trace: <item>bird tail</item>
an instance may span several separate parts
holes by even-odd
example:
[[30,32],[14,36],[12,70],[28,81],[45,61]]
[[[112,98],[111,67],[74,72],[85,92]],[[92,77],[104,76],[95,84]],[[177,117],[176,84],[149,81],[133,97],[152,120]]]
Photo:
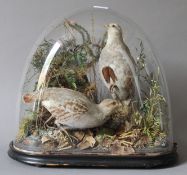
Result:
[[31,103],[35,101],[37,99],[38,93],[34,92],[30,93],[28,93],[24,95],[23,94],[23,99],[24,103]]

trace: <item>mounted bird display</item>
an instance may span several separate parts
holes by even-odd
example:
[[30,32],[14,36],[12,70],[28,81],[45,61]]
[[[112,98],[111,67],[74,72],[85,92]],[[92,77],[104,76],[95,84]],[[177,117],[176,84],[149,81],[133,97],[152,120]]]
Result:
[[104,124],[110,117],[109,117],[115,110],[118,107],[119,103],[115,100],[111,99],[107,99],[103,100],[100,104],[96,104],[92,102],[83,94],[77,91],[65,88],[47,88],[43,90],[41,97],[39,91],[37,91],[26,94],[22,97],[25,103],[30,103],[34,102],[38,99],[42,100],[41,101],[41,105],[47,109],[51,114],[51,117],[46,121],[47,123],[50,119],[55,118],[55,123],[56,125],[64,128],[65,129],[81,129],[92,128],[100,126]]
[[117,24],[113,23],[106,25],[107,29],[107,38],[105,47],[102,49],[99,60],[99,70],[101,78],[104,84],[109,90],[113,98],[121,101],[125,101],[132,98],[134,96],[135,88],[135,81],[133,77],[133,72],[135,72],[135,67],[136,63],[131,55],[130,51],[126,44],[124,43],[122,35],[122,31],[121,27]]

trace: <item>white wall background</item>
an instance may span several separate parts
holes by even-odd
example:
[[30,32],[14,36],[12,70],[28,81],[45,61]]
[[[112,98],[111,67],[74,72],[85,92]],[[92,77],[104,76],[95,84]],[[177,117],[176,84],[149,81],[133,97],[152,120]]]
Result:
[[[0,0],[0,111],[0,175],[17,173],[22,174],[65,174],[82,174],[80,175],[89,174],[89,175],[96,174],[132,174],[186,174],[187,166],[187,107],[187,19],[187,0]],[[109,6],[115,11],[130,18],[140,26],[148,37],[155,49],[165,70],[167,80],[170,92],[172,107],[174,134],[175,141],[178,142],[178,150],[180,154],[180,164],[176,167],[167,169],[155,170],[115,170],[63,169],[41,169],[24,165],[14,161],[9,158],[6,153],[9,142],[15,137],[17,120],[15,116],[18,95],[26,58],[30,51],[34,43],[43,30],[52,22],[57,18],[70,15],[77,10],[94,5],[98,5]]]

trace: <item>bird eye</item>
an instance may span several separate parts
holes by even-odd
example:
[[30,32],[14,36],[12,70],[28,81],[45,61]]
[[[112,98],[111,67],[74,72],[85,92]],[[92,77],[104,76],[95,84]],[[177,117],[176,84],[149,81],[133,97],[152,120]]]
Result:
[[113,27],[115,27],[114,23],[112,26]]
[[118,103],[114,102],[111,104],[115,105]]

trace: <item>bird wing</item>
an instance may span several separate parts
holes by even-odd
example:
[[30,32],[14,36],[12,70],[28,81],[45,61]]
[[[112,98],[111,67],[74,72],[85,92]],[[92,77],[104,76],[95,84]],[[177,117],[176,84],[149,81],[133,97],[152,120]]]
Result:
[[134,80],[132,76],[127,76],[125,82],[124,81],[125,85],[125,89],[128,93],[129,96],[127,97],[129,98],[133,96],[134,94],[135,89],[134,84]]
[[136,63],[133,57],[132,56],[132,55],[129,48],[128,47],[124,42],[124,45],[126,52],[134,65],[136,65]]
[[117,82],[117,78],[113,70],[110,66],[107,66],[102,68],[102,73],[104,78],[107,83],[110,83],[110,79],[113,79],[111,80],[115,83],[116,80]]
[[43,101],[42,104],[53,116],[53,117],[62,121],[64,121],[70,119],[70,118],[73,119],[73,118],[76,119],[80,118],[82,114],[86,113],[88,111],[88,107],[87,106],[83,101],[79,99],[73,99],[75,100],[70,99],[72,100],[65,100],[63,104],[59,104],[55,103],[54,104],[53,106],[52,104],[50,108],[48,104],[47,106],[47,102]]

